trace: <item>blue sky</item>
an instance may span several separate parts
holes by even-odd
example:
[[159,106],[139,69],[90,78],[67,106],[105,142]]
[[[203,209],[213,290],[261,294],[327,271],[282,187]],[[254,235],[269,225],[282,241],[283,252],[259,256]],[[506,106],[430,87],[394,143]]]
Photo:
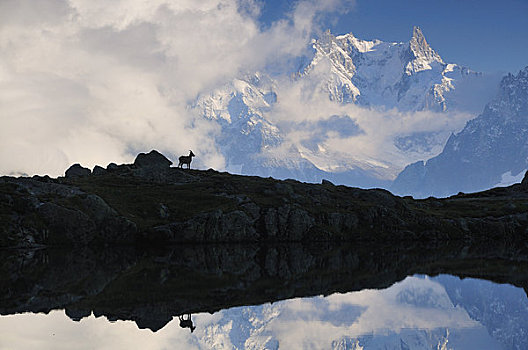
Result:
[[[486,72],[510,72],[514,73],[528,65],[528,0],[504,0],[500,1],[482,0],[357,0],[348,6],[348,12],[341,11],[324,19],[322,30],[328,28],[334,33],[339,34],[351,32],[356,36],[363,39],[380,39],[386,41],[408,41],[411,35],[413,25],[419,25],[433,48],[443,57],[444,61],[466,65],[474,70]],[[261,15],[261,20],[265,25],[284,16],[296,3],[292,0],[266,0]]]

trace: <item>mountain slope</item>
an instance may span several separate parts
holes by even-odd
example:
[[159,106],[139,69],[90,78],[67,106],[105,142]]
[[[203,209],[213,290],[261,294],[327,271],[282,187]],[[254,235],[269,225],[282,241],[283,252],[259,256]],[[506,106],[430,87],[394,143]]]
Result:
[[468,192],[482,190],[501,183],[503,176],[509,174],[514,176],[519,174],[528,167],[528,66],[515,76],[510,73],[501,80],[499,92],[495,99],[486,106],[482,114],[467,123],[464,129],[459,133],[450,137],[441,154],[429,160],[425,163],[421,161],[408,166],[402,171],[394,182],[391,189],[396,193],[403,194],[410,194],[420,197],[433,196],[447,196],[461,191]]

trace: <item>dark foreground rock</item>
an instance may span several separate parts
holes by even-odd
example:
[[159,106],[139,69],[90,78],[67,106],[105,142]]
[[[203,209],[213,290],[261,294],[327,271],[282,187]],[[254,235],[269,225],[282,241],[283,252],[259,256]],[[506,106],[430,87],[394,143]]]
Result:
[[0,177],[0,247],[31,247],[65,245],[69,246],[121,244],[172,244],[184,242],[293,242],[328,241],[444,241],[448,240],[522,242],[528,237],[528,190],[524,183],[473,194],[461,194],[445,199],[414,200],[410,197],[397,197],[387,191],[378,189],[365,190],[343,186],[335,186],[330,183],[310,184],[291,180],[281,181],[270,178],[231,175],[210,170],[205,171],[170,168],[170,161],[156,151],[138,156],[134,164],[109,166],[106,171],[98,171],[96,176],[76,176],[54,179],[47,177],[22,178]]

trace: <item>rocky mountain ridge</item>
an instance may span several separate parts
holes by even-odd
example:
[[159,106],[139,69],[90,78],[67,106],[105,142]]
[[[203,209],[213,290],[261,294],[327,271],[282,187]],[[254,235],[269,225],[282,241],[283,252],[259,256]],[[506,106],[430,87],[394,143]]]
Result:
[[446,144],[442,153],[426,162],[420,161],[407,166],[399,175],[394,182],[391,189],[400,194],[410,194],[418,197],[437,196],[447,196],[462,191],[466,192],[477,191],[489,188],[501,182],[503,176],[508,175],[512,176],[521,175],[528,167],[528,144],[526,136],[528,129],[528,66],[515,75],[509,74],[502,79],[497,96],[488,104],[477,118],[469,121],[460,133],[451,135]]

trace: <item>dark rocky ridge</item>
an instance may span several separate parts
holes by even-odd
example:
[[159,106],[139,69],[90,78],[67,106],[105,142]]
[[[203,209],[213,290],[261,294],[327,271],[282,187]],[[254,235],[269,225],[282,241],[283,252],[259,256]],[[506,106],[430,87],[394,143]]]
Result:
[[103,171],[54,179],[47,177],[19,178],[0,177],[0,247],[71,246],[121,244],[171,244],[185,242],[215,242],[382,241],[410,240],[431,241],[461,239],[465,240],[524,241],[528,235],[528,190],[524,183],[473,194],[461,194],[445,199],[414,200],[409,197],[400,198],[380,189],[365,190],[335,185],[325,180],[324,184],[309,184],[291,180],[280,181],[270,178],[232,175],[211,170],[204,171],[170,168],[170,161],[156,151],[138,156],[134,165],[110,165]]

